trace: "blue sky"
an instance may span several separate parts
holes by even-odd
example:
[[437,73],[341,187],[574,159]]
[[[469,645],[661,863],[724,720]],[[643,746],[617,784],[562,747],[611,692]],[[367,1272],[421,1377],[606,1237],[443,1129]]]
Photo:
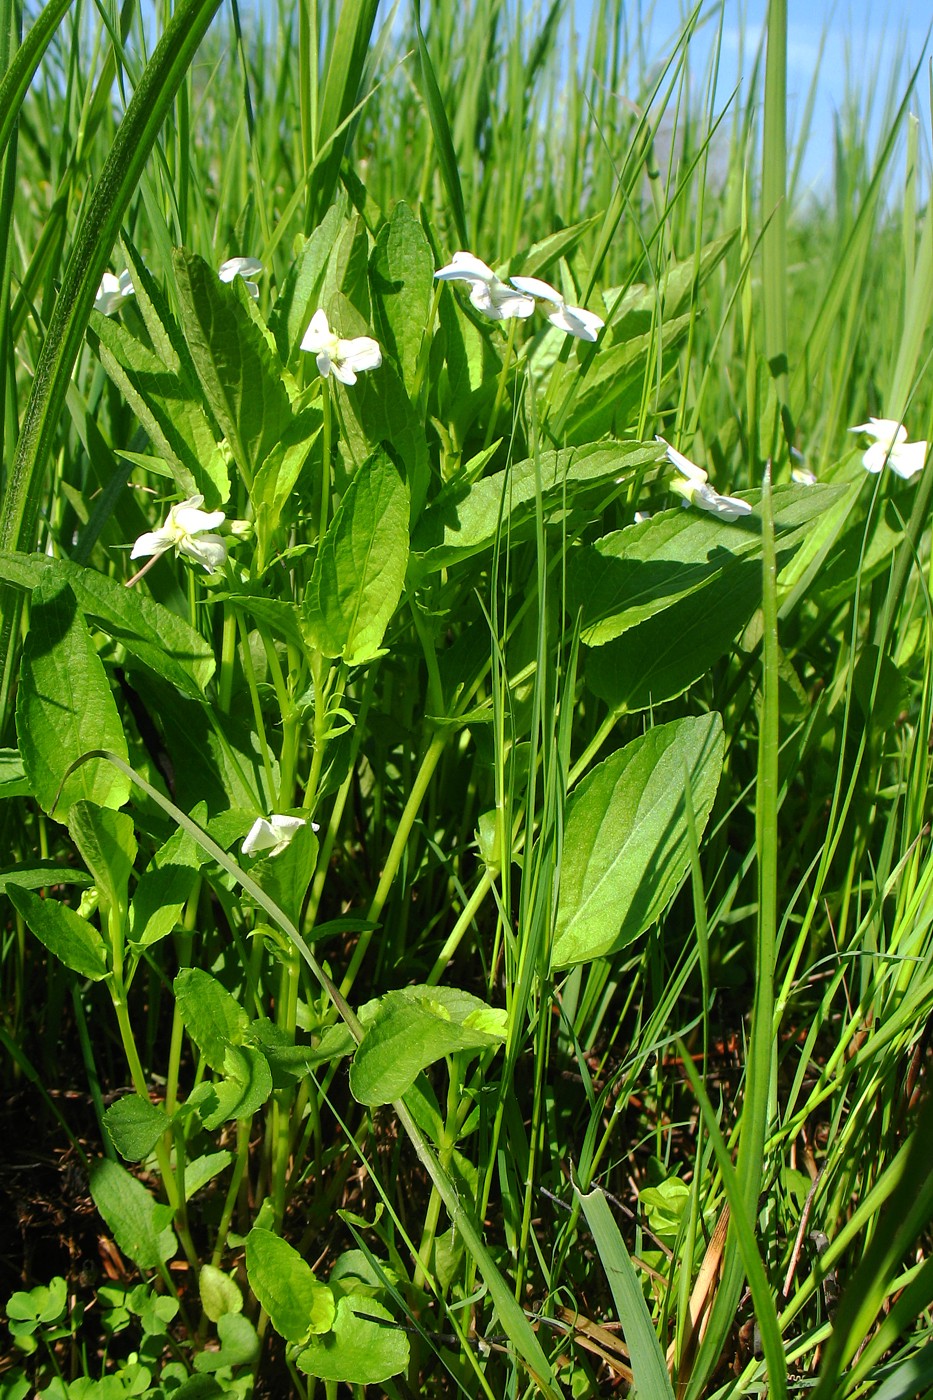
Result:
[[[804,183],[817,185],[831,176],[834,113],[841,110],[849,94],[859,93],[862,110],[869,112],[871,132],[876,139],[889,86],[894,77],[897,96],[902,96],[911,67],[924,58],[911,109],[921,120],[921,150],[929,181],[930,149],[930,92],[928,27],[933,19],[933,7],[918,0],[888,0],[885,4],[864,0],[788,0],[788,87],[790,126],[802,113],[814,74],[818,70],[817,96],[804,172]],[[740,32],[745,29],[745,68],[750,64],[756,41],[763,31],[768,0],[724,0],[725,16],[719,88],[723,103],[739,78]],[[641,10],[648,24],[647,51],[659,55],[670,50],[670,38],[681,31],[684,17],[692,7],[681,0],[642,0]],[[699,60],[708,49],[715,28],[711,22],[696,40],[695,54]],[[718,14],[718,4],[710,3],[706,8],[711,15]]]

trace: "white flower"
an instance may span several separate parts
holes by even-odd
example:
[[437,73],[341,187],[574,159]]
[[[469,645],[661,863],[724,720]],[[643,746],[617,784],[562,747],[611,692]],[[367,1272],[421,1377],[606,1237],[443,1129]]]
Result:
[[262,274],[264,270],[263,264],[255,258],[245,257],[234,257],[225,261],[218,270],[218,275],[221,281],[231,283],[239,275],[244,281],[249,294],[254,300],[259,298],[259,289],[257,283],[251,279]]
[[93,308],[107,316],[111,316],[118,310],[124,299],[136,293],[128,269],[124,269],[118,276],[106,271],[99,286]]
[[332,373],[337,380],[348,385],[356,384],[358,373],[379,367],[383,361],[379,344],[373,338],[365,336],[348,339],[342,339],[330,328],[325,310],[317,309],[300,344],[302,350],[315,354],[318,371],[325,379]]
[[817,484],[818,480],[815,474],[809,469],[803,466],[793,466],[791,472],[791,478],[794,483],[808,487]]
[[511,277],[510,282],[521,292],[553,305],[556,309],[546,314],[550,323],[569,334],[591,342],[596,342],[598,331],[606,324],[600,317],[585,309],[568,305],[558,291],[545,281],[534,277]]
[[708,483],[707,473],[676,450],[661,437],[656,435],[656,440],[665,447],[667,458],[683,476],[684,480],[675,479],[670,484],[672,489],[688,503],[710,512],[723,520],[731,521],[750,513],[752,509],[750,504],[738,498],[720,495]]
[[[243,855],[265,854],[270,858],[279,854],[287,848],[297,831],[306,824],[306,819],[284,815],[272,814],[270,819],[259,818],[254,822],[242,844],[241,850]],[[311,822],[312,830],[316,832],[320,829],[317,823]]]
[[535,305],[534,298],[514,290],[500,280],[490,268],[473,254],[465,251],[457,251],[453,256],[451,263],[434,274],[436,280],[449,281],[461,281],[470,286],[470,302],[479,311],[490,319],[499,320],[514,318],[527,318],[533,313]]
[[212,530],[225,520],[223,511],[206,512],[200,509],[203,502],[203,495],[196,495],[170,508],[165,524],[157,530],[144,534],[137,539],[131,554],[132,559],[144,556],[159,556],[173,547],[176,553],[182,553],[202,565],[209,572],[219,569],[227,559],[227,550],[224,540],[216,534],[204,533]]
[[886,463],[900,478],[909,479],[923,469],[929,447],[926,441],[908,442],[906,427],[895,420],[878,419],[871,417],[867,423],[853,427],[848,431],[862,433],[875,439],[862,458],[864,468],[874,474],[880,473]]

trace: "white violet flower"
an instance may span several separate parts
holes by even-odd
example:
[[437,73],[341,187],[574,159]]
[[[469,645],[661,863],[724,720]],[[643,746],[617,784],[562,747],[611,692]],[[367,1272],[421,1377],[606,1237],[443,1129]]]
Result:
[[135,542],[131,555],[132,559],[144,556],[159,556],[171,549],[192,559],[211,572],[221,567],[227,559],[227,546],[220,536],[209,532],[224,522],[225,516],[223,511],[206,512],[200,509],[204,498],[199,494],[171,507],[165,524],[155,531],[143,534]]
[[113,315],[126,298],[135,294],[135,289],[128,269],[124,269],[118,276],[105,271],[99,286],[93,308],[107,316]]
[[[272,814],[269,819],[259,818],[254,822],[241,847],[242,854],[246,856],[264,854],[271,858],[279,854],[286,849],[299,829],[307,824],[306,819],[286,815]],[[311,822],[312,831],[318,832],[319,828],[317,823]]]
[[670,488],[683,497],[684,501],[707,511],[724,520],[731,521],[751,512],[752,506],[743,500],[718,494],[709,484],[707,473],[675,449],[657,434],[655,439],[665,447],[667,458],[683,476],[684,480],[673,479]]
[[263,264],[257,259],[249,257],[234,257],[225,261],[218,269],[218,275],[221,281],[231,284],[238,275],[244,280],[249,295],[256,301],[259,297],[259,289],[257,283],[251,279],[261,275],[264,270]]
[[569,305],[555,288],[543,280],[533,277],[510,277],[511,284],[521,292],[552,305],[555,309],[546,313],[548,322],[569,334],[594,343],[605,323],[599,316],[585,309]]
[[906,429],[903,424],[896,421],[870,417],[868,423],[853,427],[849,431],[864,434],[875,439],[863,455],[862,462],[866,470],[874,474],[880,473],[886,463],[900,478],[909,479],[923,469],[929,447],[926,441],[908,442]]
[[535,306],[534,298],[513,289],[499,279],[491,268],[474,255],[466,251],[458,251],[453,256],[451,263],[434,274],[435,280],[448,281],[461,281],[470,286],[470,302],[479,311],[490,319],[499,320],[514,318],[527,318],[533,313]]
[[331,374],[342,383],[352,385],[357,383],[357,373],[380,367],[382,360],[381,348],[376,340],[366,336],[344,339],[331,329],[325,311],[319,308],[315,313],[301,342],[300,349],[315,354],[318,371],[325,379]]

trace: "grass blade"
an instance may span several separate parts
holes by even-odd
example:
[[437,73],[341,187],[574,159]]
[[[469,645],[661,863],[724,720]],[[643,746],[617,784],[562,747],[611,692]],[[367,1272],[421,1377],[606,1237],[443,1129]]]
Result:
[[609,1282],[631,1361],[635,1389],[641,1400],[673,1400],[673,1393],[664,1356],[633,1264],[602,1189],[596,1188],[587,1194],[577,1193]]
[[[0,516],[0,549],[33,549],[38,513],[44,495],[42,483],[74,365],[82,342],[94,296],[119,231],[120,224],[180,84],[219,5],[220,0],[181,0],[154,52],[120,126],[79,228],[41,351]],[[19,600],[6,587],[0,593],[0,733],[6,726],[14,671],[14,623],[19,613]]]

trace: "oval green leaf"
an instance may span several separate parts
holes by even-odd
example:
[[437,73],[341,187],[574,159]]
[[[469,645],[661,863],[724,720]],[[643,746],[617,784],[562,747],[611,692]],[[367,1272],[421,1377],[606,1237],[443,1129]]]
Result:
[[693,806],[692,823],[698,839],[706,826],[721,775],[724,748],[721,719],[716,713],[656,726],[599,765],[580,783],[568,801],[556,933],[551,964],[557,969],[589,960],[632,942],[662,913],[689,867],[689,830],[684,788],[688,774]]

